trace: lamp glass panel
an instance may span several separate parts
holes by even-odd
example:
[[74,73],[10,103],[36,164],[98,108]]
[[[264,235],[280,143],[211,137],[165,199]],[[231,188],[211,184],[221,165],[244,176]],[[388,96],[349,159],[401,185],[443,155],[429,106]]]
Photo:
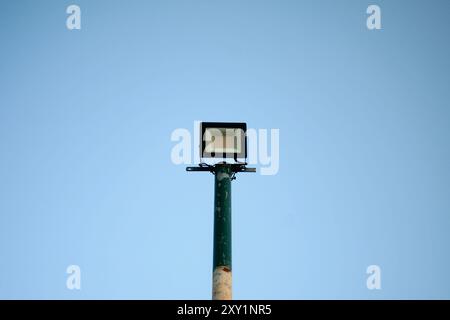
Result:
[[238,128],[206,128],[203,138],[205,142],[205,147],[204,152],[208,154],[214,153],[221,154],[225,153],[232,154],[236,153],[239,154],[241,153],[244,147],[244,133],[242,129]]

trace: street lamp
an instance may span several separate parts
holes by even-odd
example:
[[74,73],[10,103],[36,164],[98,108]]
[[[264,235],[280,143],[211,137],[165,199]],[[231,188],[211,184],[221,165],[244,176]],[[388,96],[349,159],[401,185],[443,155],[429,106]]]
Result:
[[[232,261],[231,204],[231,181],[235,179],[236,172],[256,172],[256,168],[247,168],[246,165],[247,152],[246,123],[202,122],[200,125],[200,158],[219,159],[224,160],[213,165],[201,163],[196,167],[187,167],[186,171],[199,171],[210,172],[215,175],[214,218],[213,272],[212,289],[212,299],[217,300],[232,300]],[[232,159],[235,161],[230,163],[225,160]],[[237,159],[245,160],[243,162]]]

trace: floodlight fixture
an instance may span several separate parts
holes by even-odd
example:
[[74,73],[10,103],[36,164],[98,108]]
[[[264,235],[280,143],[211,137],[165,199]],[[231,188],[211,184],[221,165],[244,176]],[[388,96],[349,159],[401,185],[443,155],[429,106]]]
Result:
[[237,161],[238,158],[243,159],[247,159],[247,140],[246,135],[247,127],[246,123],[230,122],[200,122],[200,158],[206,158],[215,159],[220,158],[227,159],[231,158]]

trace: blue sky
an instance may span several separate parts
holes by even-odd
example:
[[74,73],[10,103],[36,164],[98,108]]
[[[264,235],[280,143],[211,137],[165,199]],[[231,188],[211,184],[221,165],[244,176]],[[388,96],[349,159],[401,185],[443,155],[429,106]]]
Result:
[[[233,184],[233,263],[234,299],[369,299],[450,298],[450,142],[450,47],[448,42],[450,1],[324,1],[197,0],[193,1],[2,1],[0,24],[0,298],[48,298],[207,299],[211,298],[213,202],[213,178],[210,174],[188,173],[171,161],[171,132],[179,127],[193,130],[193,121],[245,121],[251,129],[280,129],[280,168],[277,175],[241,174]],[[383,29],[371,31],[366,28],[366,9],[371,3],[381,6]],[[81,6],[82,30],[66,29],[66,9],[71,3]],[[366,289],[366,268],[373,263],[381,267],[382,290]],[[81,267],[81,290],[66,289],[66,267],[73,264]]]

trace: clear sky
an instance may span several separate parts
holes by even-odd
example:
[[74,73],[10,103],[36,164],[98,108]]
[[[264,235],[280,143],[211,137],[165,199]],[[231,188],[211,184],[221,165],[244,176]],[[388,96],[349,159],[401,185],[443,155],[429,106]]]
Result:
[[[233,184],[233,261],[234,299],[385,298],[450,298],[450,23],[450,1],[279,0],[107,1],[10,1],[0,3],[0,298],[63,298],[207,299],[211,298],[213,201],[213,176],[206,173],[189,173],[171,161],[171,133],[178,128],[193,130],[193,121],[245,121],[251,129],[280,129],[280,167],[277,175],[241,174]],[[81,30],[66,29],[66,7],[73,3],[81,6]],[[382,30],[368,30],[366,9],[371,3],[381,6]],[[366,268],[373,264],[381,267],[381,290],[366,289]],[[81,290],[68,290],[66,284],[68,265],[81,266]]]

